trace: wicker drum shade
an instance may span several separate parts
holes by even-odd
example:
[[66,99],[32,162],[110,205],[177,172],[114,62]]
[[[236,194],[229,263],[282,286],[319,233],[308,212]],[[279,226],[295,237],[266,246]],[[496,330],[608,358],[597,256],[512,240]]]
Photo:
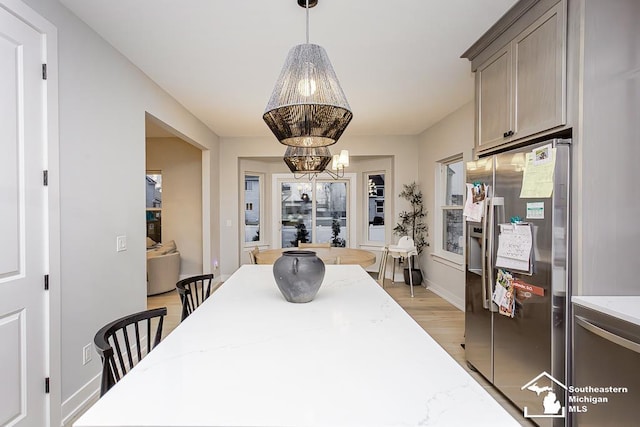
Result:
[[283,159],[293,174],[317,174],[323,172],[332,159],[329,149],[325,147],[298,147],[288,146]]
[[336,75],[325,51],[321,46],[313,44],[299,44],[290,50],[265,111],[263,119],[279,141],[285,145],[297,147],[325,147],[336,143],[353,117],[350,107],[341,88]]

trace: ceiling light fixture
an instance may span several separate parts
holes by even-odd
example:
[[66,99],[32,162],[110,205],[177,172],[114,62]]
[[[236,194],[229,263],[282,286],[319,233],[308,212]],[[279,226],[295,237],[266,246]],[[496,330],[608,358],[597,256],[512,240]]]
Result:
[[309,9],[317,4],[317,0],[297,0],[298,4],[306,9],[306,43],[294,46],[289,52],[282,70],[263,115],[263,119],[279,141],[285,145],[297,147],[325,147],[336,143],[353,117],[350,107],[339,83],[325,50],[321,46],[309,43]]
[[334,154],[332,157],[332,169],[335,171],[341,171],[344,176],[344,168],[349,166],[349,150],[341,150],[340,154]]
[[[321,173],[325,172],[334,179],[344,178],[345,168],[349,166],[349,154],[348,150],[341,150],[340,154],[332,155],[327,147],[298,147],[288,146],[283,159],[293,174],[296,179],[306,176],[311,180]],[[331,169],[326,168],[331,163]]]

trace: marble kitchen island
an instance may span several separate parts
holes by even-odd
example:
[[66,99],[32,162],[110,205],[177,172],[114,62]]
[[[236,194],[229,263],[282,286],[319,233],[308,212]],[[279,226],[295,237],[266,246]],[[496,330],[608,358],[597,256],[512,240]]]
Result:
[[398,305],[359,265],[327,265],[324,281],[315,299],[307,304],[286,303],[276,286],[270,265],[245,265],[235,273],[202,305],[75,423],[76,427],[107,426],[460,426],[506,426],[519,424]]

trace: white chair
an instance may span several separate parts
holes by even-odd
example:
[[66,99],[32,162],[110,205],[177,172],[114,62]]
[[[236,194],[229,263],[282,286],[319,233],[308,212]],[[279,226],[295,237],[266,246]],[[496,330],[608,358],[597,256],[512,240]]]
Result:
[[395,246],[402,247],[411,247],[415,246],[413,239],[407,236],[404,236],[400,238],[397,245]]
[[411,292],[411,297],[415,296],[414,295],[413,288],[413,278],[411,261],[411,257],[418,254],[416,249],[414,240],[406,236],[402,236],[399,241],[397,245],[389,246],[389,252],[394,259],[393,278],[392,280],[395,284],[395,272],[396,260],[400,258],[408,258],[409,274]]
[[[403,248],[406,247],[413,247],[414,243],[413,239],[412,239],[407,236],[402,236],[399,240],[397,245],[391,247]],[[393,251],[389,253],[393,259],[393,270],[392,283],[395,283],[396,261],[404,257],[402,253]]]

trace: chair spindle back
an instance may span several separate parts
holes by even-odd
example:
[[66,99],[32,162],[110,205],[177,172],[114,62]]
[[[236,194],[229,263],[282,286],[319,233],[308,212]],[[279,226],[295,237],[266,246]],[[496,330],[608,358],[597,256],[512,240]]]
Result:
[[181,322],[185,319],[210,296],[212,281],[214,274],[206,274],[204,275],[193,276],[179,281],[176,285],[182,304]]
[[[166,307],[148,310],[126,316],[109,323],[100,329],[94,337],[94,344],[103,364],[100,396],[102,396],[126,374],[147,354],[160,343],[162,336],[163,321],[167,311]],[[145,338],[146,340],[146,352],[143,352]]]

